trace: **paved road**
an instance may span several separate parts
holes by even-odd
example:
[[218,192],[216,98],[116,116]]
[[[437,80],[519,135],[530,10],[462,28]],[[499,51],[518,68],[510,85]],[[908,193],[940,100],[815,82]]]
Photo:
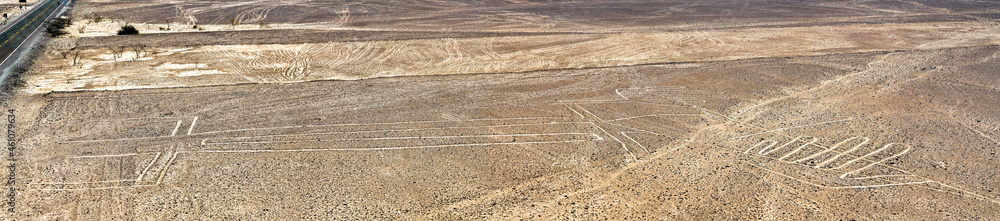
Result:
[[[7,66],[17,60],[15,56],[18,56],[22,53],[14,53],[21,51],[21,47],[30,47],[30,43],[24,43],[36,32],[40,32],[45,31],[40,27],[48,20],[54,17],[55,12],[59,11],[62,5],[62,0],[44,0],[37,3],[38,5],[34,7],[28,12],[24,13],[3,30],[0,34],[0,58],[4,59],[0,65],[0,70],[7,70]],[[2,77],[0,77],[0,81],[5,80],[9,73],[2,73]]]

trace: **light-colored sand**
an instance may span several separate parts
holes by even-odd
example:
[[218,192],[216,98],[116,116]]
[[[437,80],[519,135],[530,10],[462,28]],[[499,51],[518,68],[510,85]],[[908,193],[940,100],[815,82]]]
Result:
[[[51,91],[96,90],[207,85],[253,82],[295,82],[313,80],[355,80],[375,77],[518,72],[554,69],[609,67],[656,63],[732,60],[765,57],[780,57],[891,50],[930,49],[995,44],[1000,43],[1000,29],[988,23],[953,22],[949,23],[933,23],[833,26],[786,28],[768,28],[732,31],[656,32],[640,33],[477,38],[315,43],[308,44],[238,45],[208,46],[193,48],[154,48],[152,53],[132,61],[136,53],[126,51],[119,62],[114,62],[108,49],[86,50],[80,66],[67,68],[71,61],[50,55],[37,67],[39,71],[56,74],[30,76],[31,93],[43,93]],[[189,79],[205,75],[231,75],[227,77]]]

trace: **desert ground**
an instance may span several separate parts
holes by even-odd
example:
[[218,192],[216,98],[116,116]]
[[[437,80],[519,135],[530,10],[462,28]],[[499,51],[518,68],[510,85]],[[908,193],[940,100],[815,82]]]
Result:
[[[17,119],[17,151],[4,161],[17,161],[16,180],[1,187],[16,190],[16,205],[1,215],[6,220],[756,220],[1000,220],[1000,43],[1000,2],[963,0],[785,1],[608,1],[604,0],[538,1],[377,0],[367,1],[158,1],[80,0],[73,5],[68,36],[48,39],[42,53],[6,98]],[[140,35],[118,36],[114,32],[125,23],[138,27]]]

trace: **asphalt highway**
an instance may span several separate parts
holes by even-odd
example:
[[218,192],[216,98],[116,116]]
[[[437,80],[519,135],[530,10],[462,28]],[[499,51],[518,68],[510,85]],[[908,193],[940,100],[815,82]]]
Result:
[[[18,59],[13,59],[23,53],[14,53],[22,50],[21,47],[30,47],[30,44],[25,44],[30,37],[37,32],[43,32],[42,27],[48,20],[52,18],[55,12],[59,11],[60,7],[64,3],[60,0],[44,0],[37,3],[38,5],[14,20],[9,26],[5,27],[0,35],[0,57],[4,58],[0,64],[1,70],[8,70],[8,66]],[[9,73],[2,73],[3,78],[7,77]]]

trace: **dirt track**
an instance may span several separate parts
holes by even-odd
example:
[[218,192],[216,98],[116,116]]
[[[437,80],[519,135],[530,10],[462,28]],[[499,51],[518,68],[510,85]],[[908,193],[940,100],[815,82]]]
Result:
[[[116,59],[100,46],[107,39],[137,41],[175,36],[216,36],[217,32],[186,32],[127,37],[85,37],[77,42],[90,46],[78,67],[52,52],[37,64],[13,100],[23,137],[18,157],[17,212],[4,218],[55,220],[148,219],[395,219],[414,220],[489,219],[641,219],[847,219],[880,220],[943,219],[995,219],[1000,216],[1000,160],[1000,89],[997,21],[963,15],[992,13],[992,5],[952,4],[945,7],[929,1],[805,2],[771,2],[709,19],[691,20],[683,15],[657,17],[659,12],[611,11],[606,16],[626,20],[648,19],[622,28],[600,20],[570,17],[534,20],[558,23],[562,31],[598,32],[464,37],[468,30],[432,32],[397,38],[390,31],[345,31],[325,41],[316,33],[335,33],[304,28],[316,24],[293,13],[281,19],[275,8],[263,1],[191,14],[200,21],[235,10],[248,19],[287,23],[314,37],[281,39],[277,31],[234,31],[239,35],[269,35],[267,42],[232,42],[192,45],[179,40],[153,46],[145,55],[128,54]],[[612,3],[587,1],[561,4],[469,4],[484,16],[499,9],[531,15],[493,15],[528,19],[576,8],[582,12]],[[776,27],[787,16],[822,22],[925,16],[966,18],[960,20],[869,25],[861,23]],[[415,20],[396,13],[397,6],[372,4],[370,10],[388,12],[375,25],[386,30],[413,23],[436,24],[435,19]],[[96,0],[74,10],[114,11],[118,8],[171,7],[184,2],[155,5]],[[760,10],[771,3],[796,12],[766,17]],[[614,7],[669,8],[663,4],[629,2]],[[703,1],[679,8],[709,7],[723,2]],[[443,6],[412,1],[437,14]],[[484,24],[506,27],[504,19],[486,19]],[[149,18],[122,18],[127,21],[156,20],[161,15],[143,14]],[[728,24],[753,28],[702,30]],[[725,18],[754,17],[744,25]],[[689,30],[657,31],[687,25]],[[340,24],[355,28],[360,20]]]

